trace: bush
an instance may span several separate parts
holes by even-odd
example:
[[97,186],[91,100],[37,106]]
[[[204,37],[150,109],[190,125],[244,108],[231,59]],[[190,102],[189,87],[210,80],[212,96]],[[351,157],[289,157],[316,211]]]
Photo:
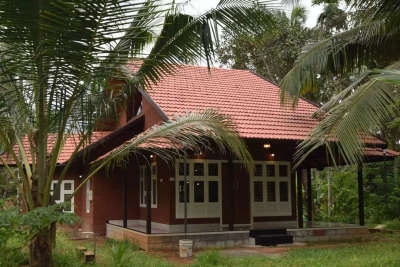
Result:
[[113,244],[111,246],[111,252],[112,266],[119,267],[128,267],[133,265],[131,263],[132,259],[132,251],[136,251],[138,248],[128,241],[114,241],[109,243]]
[[77,218],[74,214],[67,214],[62,212],[62,206],[58,205],[37,208],[30,212],[22,213],[19,208],[13,205],[8,205],[6,200],[0,200],[0,266],[18,266],[29,261],[26,251],[27,246],[32,238],[39,232],[54,223],[67,223],[71,224],[76,222]]

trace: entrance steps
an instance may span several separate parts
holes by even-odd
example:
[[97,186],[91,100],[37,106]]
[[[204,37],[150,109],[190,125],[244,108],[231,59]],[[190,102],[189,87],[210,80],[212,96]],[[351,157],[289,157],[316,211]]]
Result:
[[292,236],[288,234],[286,229],[259,229],[255,230],[250,230],[249,236],[255,239],[255,245],[268,246],[274,246],[280,244],[288,244],[293,243],[293,236]]

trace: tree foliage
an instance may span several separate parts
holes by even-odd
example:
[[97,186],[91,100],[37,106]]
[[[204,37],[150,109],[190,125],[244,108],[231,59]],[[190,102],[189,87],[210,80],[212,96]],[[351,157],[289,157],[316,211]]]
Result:
[[350,75],[351,83],[346,88],[342,88],[338,94],[320,108],[318,112],[319,117],[324,119],[312,132],[309,139],[303,142],[297,155],[298,162],[302,161],[313,150],[322,145],[329,147],[330,140],[336,140],[338,145],[338,151],[343,159],[348,163],[355,163],[363,160],[363,135],[368,134],[376,135],[382,132],[388,122],[394,119],[398,111],[396,107],[396,99],[398,99],[398,86],[399,52],[397,44],[400,37],[398,24],[399,14],[396,10],[398,5],[395,1],[378,1],[360,0],[348,2],[355,9],[363,11],[356,25],[352,28],[310,45],[299,57],[294,66],[280,83],[283,89],[295,96],[319,89],[319,77],[330,75]]
[[295,8],[289,18],[284,12],[274,12],[273,19],[274,26],[267,29],[254,35],[242,33],[224,31],[223,40],[217,52],[220,63],[238,69],[249,69],[266,78],[274,82],[279,82],[292,67],[303,46],[313,37],[313,31],[304,26],[305,18],[305,10],[301,8]]
[[[219,27],[251,33],[269,25],[268,1],[236,0],[221,0],[215,8],[199,16],[193,16],[181,12],[176,6],[175,1],[147,0],[132,1],[128,0],[109,0],[91,1],[83,0],[17,1],[1,0],[0,5],[0,136],[1,152],[6,152],[14,160],[23,184],[23,196],[27,212],[51,205],[53,201],[50,192],[51,183],[56,175],[58,158],[67,137],[71,134],[79,135],[79,141],[72,158],[77,155],[77,151],[89,143],[91,134],[98,121],[116,113],[113,109],[124,100],[155,83],[164,75],[175,71],[179,63],[204,60],[211,64]],[[181,145],[192,144],[197,141],[196,134],[205,134],[201,129],[220,126],[210,138],[226,137],[233,133],[222,120],[216,120],[212,126],[210,115],[207,121],[190,124],[180,136]],[[31,241],[31,266],[51,266],[51,245],[49,229],[44,229]],[[134,58],[142,58],[142,63],[133,74],[126,71],[126,64]],[[228,146],[243,144],[231,140],[225,143],[231,150],[244,152],[243,148]],[[116,90],[109,82],[116,79],[124,81],[125,85]],[[0,157],[13,179],[17,178],[5,161]],[[25,135],[30,143],[28,149],[22,145],[22,139]],[[63,179],[70,165],[66,164],[58,180]],[[14,144],[18,149],[17,153],[13,150]],[[171,137],[170,132],[160,126]],[[56,138],[50,142],[50,135]],[[33,161],[28,161],[28,153]],[[239,158],[246,153],[240,153]]]

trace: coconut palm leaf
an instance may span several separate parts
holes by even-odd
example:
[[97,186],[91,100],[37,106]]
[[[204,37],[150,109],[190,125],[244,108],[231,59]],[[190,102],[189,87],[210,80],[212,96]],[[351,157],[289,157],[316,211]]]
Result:
[[194,17],[189,15],[180,13],[177,9],[167,15],[160,36],[155,43],[149,55],[141,65],[136,75],[136,80],[142,81],[143,87],[156,83],[163,75],[173,72],[179,64],[203,60],[207,61],[208,67],[213,61],[214,51],[218,37],[218,33],[217,26],[221,27],[232,32],[246,32],[251,33],[258,32],[267,27],[272,26],[272,17],[270,11],[274,6],[274,1],[262,1],[257,4],[253,1],[245,1],[237,0],[229,1],[225,0],[220,2],[215,8],[205,13],[198,17]]
[[159,125],[154,126],[143,133],[133,138],[107,155],[105,158],[99,161],[94,165],[94,169],[75,190],[76,193],[83,184],[104,167],[109,167],[126,161],[134,156],[138,157],[150,154],[155,154],[165,161],[170,162],[181,155],[184,150],[192,150],[215,151],[216,147],[221,153],[229,151],[245,164],[250,171],[253,165],[253,160],[244,143],[235,130],[235,126],[229,118],[213,110],[207,110],[197,113],[190,113],[180,116],[176,116],[172,119]]
[[[312,131],[309,138],[301,143],[295,155],[297,166],[314,150],[321,146],[325,146],[330,150],[334,140],[337,143],[339,156],[344,159],[347,164],[353,164],[364,160],[362,151],[366,141],[366,134],[376,132],[383,127],[385,123],[395,116],[395,99],[393,95],[399,89],[393,86],[400,84],[400,62],[390,66],[384,70],[376,70],[363,75],[350,86],[341,92],[320,108],[316,115],[320,117],[325,115],[325,117]],[[366,77],[370,78],[360,86],[357,86],[360,81],[365,81]]]

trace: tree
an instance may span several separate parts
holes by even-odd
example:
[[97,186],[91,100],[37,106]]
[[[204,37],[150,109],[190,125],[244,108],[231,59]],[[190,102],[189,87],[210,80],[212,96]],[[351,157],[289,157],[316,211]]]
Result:
[[273,26],[255,34],[250,34],[243,32],[235,32],[225,31],[223,41],[217,52],[219,60],[222,64],[238,69],[249,69],[254,71],[258,74],[274,82],[279,82],[292,67],[303,46],[313,38],[313,31],[305,27],[304,23],[306,19],[304,7],[295,6],[292,10],[290,17],[283,12],[273,12]]
[[363,161],[364,134],[379,134],[384,126],[395,117],[398,110],[396,103],[398,96],[398,87],[400,79],[398,42],[400,37],[400,23],[399,2],[386,0],[375,1],[369,0],[348,1],[352,8],[365,11],[358,24],[352,29],[338,33],[311,46],[300,55],[294,66],[281,82],[281,87],[296,98],[304,92],[318,89],[319,77],[328,74],[338,75],[353,74],[352,82],[348,87],[342,90],[328,102],[321,107],[317,114],[322,120],[312,132],[309,139],[301,143],[297,156],[298,163],[316,148],[325,145],[331,155],[334,151],[330,141],[335,140],[337,151],[348,164]]
[[[69,1],[59,0],[11,1],[1,0],[0,5],[0,145],[15,161],[23,183],[23,197],[28,211],[48,206],[53,202],[50,192],[51,182],[55,177],[57,159],[66,137],[70,134],[80,134],[79,143],[72,157],[79,155],[78,151],[87,144],[96,122],[111,113],[113,104],[158,81],[163,75],[175,71],[179,63],[204,59],[210,64],[215,45],[213,36],[221,25],[226,29],[240,29],[251,32],[268,25],[266,7],[260,8],[262,1],[237,0],[220,1],[216,8],[198,17],[194,17],[180,12],[173,1],[169,3],[159,0],[132,1],[128,0],[103,0],[97,1],[77,0]],[[144,142],[154,143],[155,138],[169,140],[176,148],[207,144],[201,135],[206,135],[221,146],[228,147],[241,159],[250,160],[246,148],[232,129],[232,123],[211,111],[200,114],[191,114],[154,128],[142,136],[124,135],[127,144],[116,150],[88,175],[91,176],[114,158],[132,153],[144,153],[136,146]],[[50,229],[55,230],[54,223],[34,236],[30,246],[30,266],[51,266],[52,236]],[[143,61],[135,74],[127,73],[124,68],[129,59],[141,57]],[[113,79],[126,81],[124,86],[118,85],[118,91],[108,83]],[[25,150],[21,142],[23,135],[28,137],[30,148]],[[70,166],[71,157],[58,179],[63,179]],[[28,152],[32,155],[32,163],[28,162],[26,156]],[[15,143],[19,149],[17,154],[11,149]],[[167,156],[163,151],[155,150],[162,156]],[[2,163],[10,170],[8,164],[1,158]],[[146,53],[147,46],[151,46],[150,54]]]
[[324,6],[323,12],[319,15],[317,22],[319,28],[325,32],[330,34],[334,33],[339,32],[342,30],[347,30],[348,26],[347,16],[346,12],[338,7],[338,3],[326,3]]

